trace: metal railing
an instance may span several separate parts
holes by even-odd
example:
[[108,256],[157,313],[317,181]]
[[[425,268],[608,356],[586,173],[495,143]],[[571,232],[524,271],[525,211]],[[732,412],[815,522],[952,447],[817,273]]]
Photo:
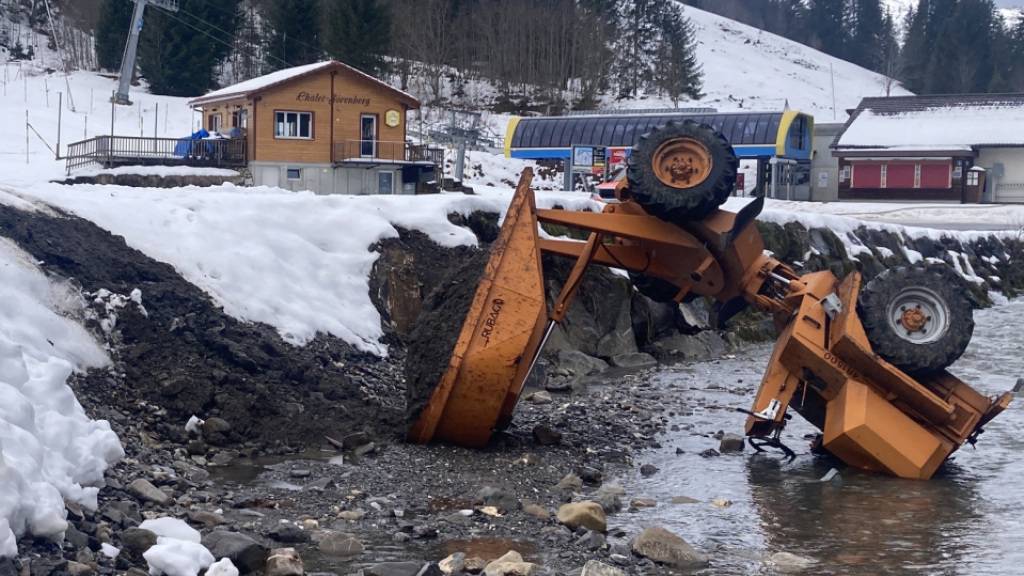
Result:
[[416,145],[405,142],[368,140],[349,140],[335,144],[335,162],[379,161],[420,162],[438,165],[442,164],[444,157],[443,149],[431,147],[426,145]]
[[247,165],[247,146],[245,138],[195,140],[188,138],[162,138],[115,136],[99,136],[94,138],[70,144],[67,149],[66,162],[68,174],[78,169],[95,165],[109,167],[117,165],[139,164],[148,165],[180,165],[202,167],[238,167]]

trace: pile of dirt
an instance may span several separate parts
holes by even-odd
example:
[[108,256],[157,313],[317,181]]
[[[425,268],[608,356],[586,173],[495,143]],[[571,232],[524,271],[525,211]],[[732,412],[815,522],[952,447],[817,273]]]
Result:
[[405,374],[406,394],[406,414],[409,422],[414,421],[429,401],[431,394],[446,370],[464,320],[468,312],[490,255],[488,250],[478,250],[434,289],[424,301],[418,319],[407,339]]
[[231,424],[225,442],[250,441],[268,445],[293,446],[321,439],[325,434],[337,437],[356,431],[394,431],[401,414],[385,407],[379,398],[400,396],[400,358],[381,359],[361,353],[337,338],[323,335],[304,347],[291,346],[269,325],[240,322],[224,313],[205,292],[183,279],[173,268],[129,247],[121,237],[115,236],[88,221],[74,216],[24,212],[0,205],[0,232],[34,257],[43,271],[76,282],[87,295],[108,291],[126,296],[138,288],[144,309],[133,305],[118,310],[114,329],[94,321],[87,326],[110,343],[114,367],[77,376],[73,384],[83,396],[131,415],[144,402],[164,408],[168,414],[164,428],[153,431],[171,438],[182,433],[184,422],[193,414],[205,419],[215,415]]

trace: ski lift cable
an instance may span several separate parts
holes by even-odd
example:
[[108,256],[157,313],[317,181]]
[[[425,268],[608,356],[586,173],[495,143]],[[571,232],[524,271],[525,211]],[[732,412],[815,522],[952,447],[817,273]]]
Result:
[[[234,49],[237,47],[231,42],[226,41],[220,38],[192,23],[180,18],[169,12],[164,12],[164,15],[190,28],[229,48]],[[271,54],[267,54],[266,56],[283,64],[286,66],[292,66],[288,62]]]
[[[309,48],[317,52],[322,52],[322,48],[302,41],[292,37],[287,41],[308,48]],[[225,31],[195,15],[190,13],[179,7],[179,12],[187,14],[196,19],[210,26],[219,30],[223,33],[230,35]],[[222,14],[236,16],[232,12],[216,5],[212,4],[208,6]]]

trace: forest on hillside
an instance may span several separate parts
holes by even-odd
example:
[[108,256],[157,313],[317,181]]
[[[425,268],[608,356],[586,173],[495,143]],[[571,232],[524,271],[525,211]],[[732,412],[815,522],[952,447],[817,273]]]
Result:
[[[695,54],[693,29],[676,0],[179,0],[176,13],[149,7],[137,71],[157,94],[190,95],[286,67],[335,57],[371,74],[382,75],[404,88],[415,82],[418,94],[431,104],[442,104],[474,87],[486,86],[490,94],[487,106],[499,111],[547,110],[594,107],[602,99],[657,94],[681,103],[700,96],[703,72]],[[1010,28],[990,0],[923,0],[906,14],[888,13],[882,0],[682,0],[686,3],[798,41],[901,81],[909,90],[919,93],[990,92],[1024,91],[1024,18]],[[10,58],[31,58],[33,46],[24,39],[22,25],[46,37],[51,49],[60,45],[71,68],[116,70],[119,66],[134,4],[132,0],[0,0],[0,46],[7,47]]]

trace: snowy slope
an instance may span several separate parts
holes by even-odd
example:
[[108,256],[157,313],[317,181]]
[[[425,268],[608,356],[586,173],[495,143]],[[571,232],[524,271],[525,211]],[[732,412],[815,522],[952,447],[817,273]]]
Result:
[[90,421],[66,382],[73,370],[105,365],[108,361],[105,354],[84,329],[67,317],[82,314],[82,297],[68,287],[51,283],[36,267],[28,256],[3,238],[0,242],[0,557],[16,555],[16,537],[29,532],[38,537],[59,539],[66,528],[65,499],[94,509],[105,469],[124,455],[120,443],[106,421]]
[[[47,74],[38,67],[38,63],[6,63],[0,71],[0,114],[4,119],[4,137],[0,144],[0,184],[28,184],[64,176],[64,162],[55,159],[59,122],[62,126],[61,153],[66,153],[68,143],[110,133],[112,109],[109,100],[117,85],[116,80],[88,72],[74,72],[66,80],[62,73]],[[114,130],[117,135],[136,136],[182,137],[191,134],[193,126],[201,120],[188,108],[187,99],[152,95],[143,87],[133,86],[131,90],[132,106],[119,106],[114,109]],[[64,111],[58,123],[58,93],[63,93]],[[26,143],[26,112],[33,131],[29,131]],[[29,153],[26,161],[26,144]]]
[[[919,0],[883,0],[884,4],[897,19],[897,24],[902,25],[902,20],[910,8],[917,6]],[[1024,15],[1024,1],[1020,1],[1018,6],[1014,7],[1000,7],[999,11],[1010,26],[1015,24],[1018,19]],[[1004,3],[1003,4],[1012,6],[1013,3]]]
[[[708,12],[686,7],[683,12],[694,24],[698,46],[698,58],[704,70],[704,98],[696,102],[685,102],[682,106],[705,105],[723,111],[742,109],[749,110],[765,110],[780,109],[786,105],[815,115],[818,122],[843,121],[847,118],[846,109],[855,107],[864,96],[885,96],[885,77],[785,38]],[[615,106],[631,108],[672,107],[671,101],[653,95],[633,101],[608,103]],[[898,86],[893,86],[891,95],[906,95],[910,93]]]

